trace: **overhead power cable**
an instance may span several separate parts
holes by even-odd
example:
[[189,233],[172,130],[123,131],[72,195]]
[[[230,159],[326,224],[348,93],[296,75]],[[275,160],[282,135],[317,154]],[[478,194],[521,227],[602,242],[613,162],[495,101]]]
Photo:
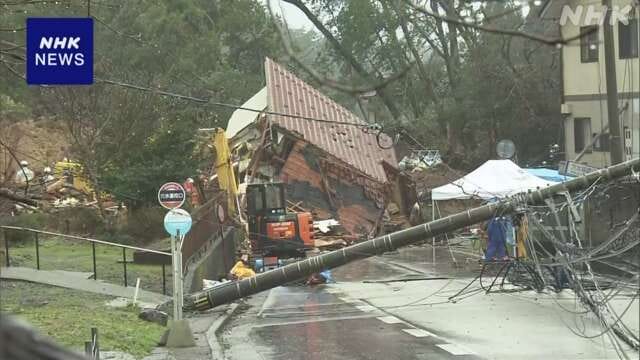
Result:
[[318,118],[292,114],[259,109],[248,108],[243,106],[215,101],[208,99],[200,98],[152,88],[116,81],[96,78],[96,81],[101,83],[119,86],[157,94],[194,102],[237,110],[241,110],[270,115],[286,117],[325,123],[335,124],[349,126],[354,126],[362,128],[372,128],[377,129],[381,126],[374,124],[359,123],[331,120]]

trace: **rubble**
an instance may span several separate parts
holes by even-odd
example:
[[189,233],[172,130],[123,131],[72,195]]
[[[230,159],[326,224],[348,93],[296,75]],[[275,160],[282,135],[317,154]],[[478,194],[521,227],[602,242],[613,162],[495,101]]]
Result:
[[138,318],[146,321],[156,323],[162,326],[166,326],[168,321],[168,313],[155,309],[148,308],[144,309],[139,313]]
[[440,163],[427,169],[417,168],[408,172],[408,175],[415,184],[416,190],[418,194],[423,194],[428,192],[432,189],[449,183],[463,176],[463,173],[453,169],[445,163]]
[[326,110],[324,116],[335,120],[336,124],[287,118],[273,114],[265,115],[237,110],[230,119],[227,130],[231,137],[229,141],[234,163],[238,163],[238,176],[241,188],[252,182],[279,181],[286,183],[287,206],[290,212],[311,212],[314,220],[326,220],[333,219],[340,223],[350,238],[323,239],[323,244],[340,245],[340,239],[348,243],[353,239],[366,238],[378,227],[380,212],[390,198],[398,169],[394,150],[379,147],[375,133],[360,130],[365,122],[269,58],[265,63],[266,86],[247,102],[244,106],[265,108],[274,113],[288,113],[290,104],[296,104],[298,115],[313,118],[320,107]]
[[384,233],[390,233],[398,231],[412,226],[407,216],[401,212],[399,208],[395,203],[391,202],[387,206],[385,213],[383,216],[382,229]]
[[203,282],[202,289],[205,290],[206,290],[223,284],[227,282],[229,282],[229,280],[223,279],[222,281],[210,280],[206,279],[202,279],[202,284]]
[[331,227],[340,225],[339,224],[339,222],[334,219],[328,219],[326,220],[314,221],[314,230],[319,230],[322,234],[326,234],[332,231]]

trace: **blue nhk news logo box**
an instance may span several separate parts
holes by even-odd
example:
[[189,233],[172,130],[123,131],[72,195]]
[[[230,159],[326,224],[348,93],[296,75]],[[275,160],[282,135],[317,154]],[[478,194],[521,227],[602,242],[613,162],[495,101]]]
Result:
[[26,22],[27,26],[27,83],[31,85],[87,85],[93,83],[93,18],[28,18]]

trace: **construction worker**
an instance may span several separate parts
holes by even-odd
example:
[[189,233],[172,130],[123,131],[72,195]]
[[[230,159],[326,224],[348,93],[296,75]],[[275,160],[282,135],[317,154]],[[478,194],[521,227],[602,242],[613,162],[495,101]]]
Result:
[[27,185],[33,180],[34,176],[34,175],[33,171],[28,168],[28,162],[24,160],[19,163],[20,167],[17,171],[15,177],[15,182],[19,185]]
[[249,264],[249,257],[247,254],[243,254],[238,262],[234,265],[229,274],[229,278],[233,280],[240,280],[252,277],[256,275],[254,271],[251,268]]
[[50,167],[45,167],[43,170],[43,175],[41,178],[43,185],[46,185],[51,183],[55,181],[55,179],[52,173],[52,171]]
[[199,195],[198,190],[193,179],[194,178],[187,178],[183,185],[184,188],[186,193],[189,197],[191,206],[194,208],[198,207],[200,204]]

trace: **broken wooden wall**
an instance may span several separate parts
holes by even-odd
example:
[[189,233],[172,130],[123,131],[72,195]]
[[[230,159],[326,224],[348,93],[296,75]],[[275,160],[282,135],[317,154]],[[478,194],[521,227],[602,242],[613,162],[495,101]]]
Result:
[[280,171],[280,179],[287,184],[287,199],[294,203],[301,202],[301,206],[316,214],[316,219],[323,219],[334,218],[340,222],[347,231],[354,235],[366,235],[371,232],[381,214],[387,195],[388,187],[368,178],[346,164],[315,147],[299,139],[293,147]]

